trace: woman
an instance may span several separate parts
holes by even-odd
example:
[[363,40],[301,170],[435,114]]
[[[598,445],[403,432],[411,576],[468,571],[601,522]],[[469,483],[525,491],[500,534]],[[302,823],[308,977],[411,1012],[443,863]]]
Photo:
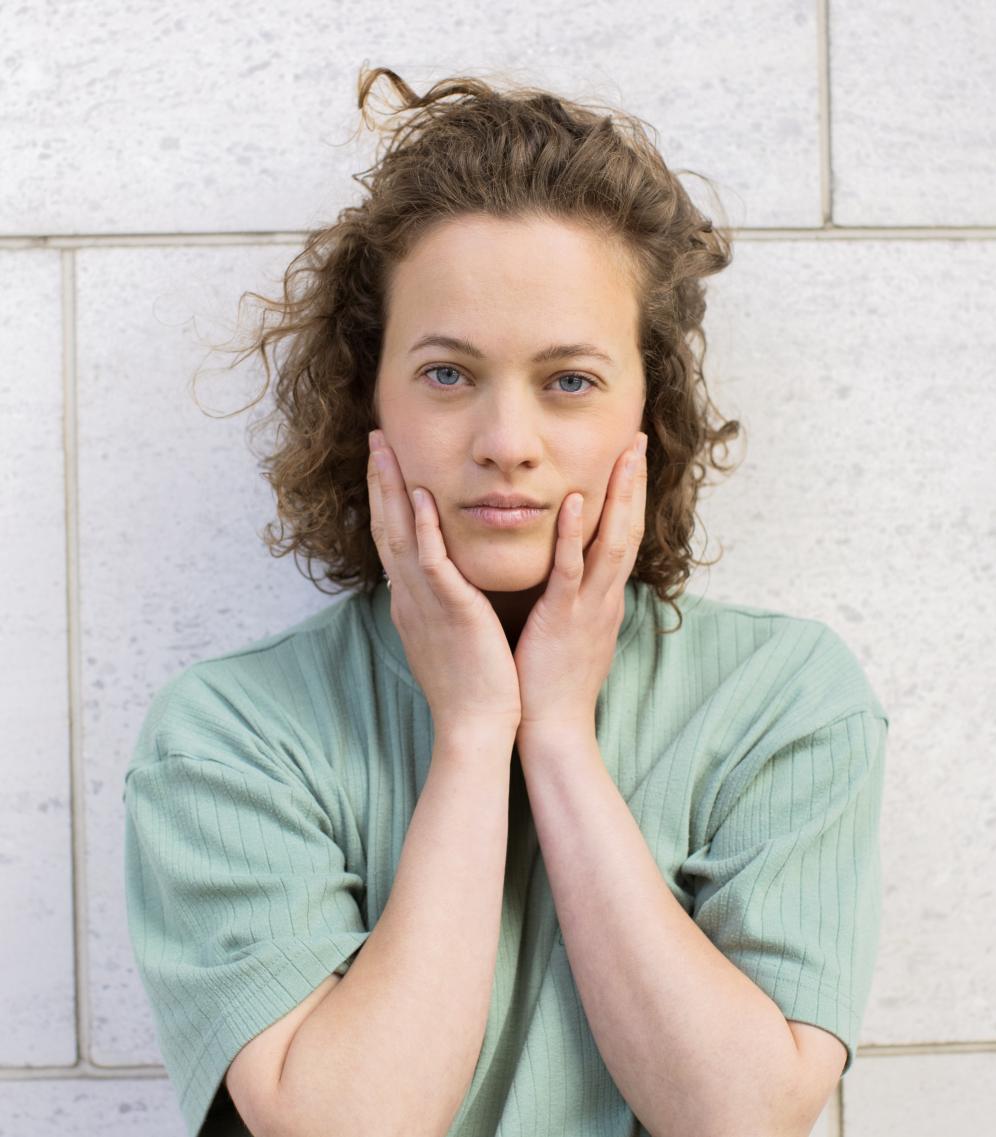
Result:
[[418,112],[381,159],[364,203],[309,240],[310,286],[282,304],[283,327],[262,332],[257,348],[289,336],[276,391],[284,441],[268,464],[289,546],[325,563],[328,579],[364,587],[291,629],[186,669],[156,694],[125,779],[127,904],[135,956],[190,1134],[555,1134],[808,1133],[853,1055],[877,948],[880,884],[877,837],[888,719],[848,646],[822,622],[683,594],[697,491],[715,445],[737,435],[739,423],[708,424],[711,405],[690,340],[702,337],[703,277],[728,265],[731,253],[639,130],[538,91],[496,92],[477,79],[438,84],[420,99],[390,70],[361,75],[360,104],[383,73]]

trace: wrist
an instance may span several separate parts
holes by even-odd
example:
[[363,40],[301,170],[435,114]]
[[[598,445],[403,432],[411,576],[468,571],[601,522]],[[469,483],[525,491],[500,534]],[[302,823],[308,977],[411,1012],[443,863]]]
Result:
[[595,737],[596,733],[595,714],[591,714],[569,718],[560,717],[547,719],[539,718],[521,720],[516,731],[516,741],[521,745],[524,741],[557,740],[583,740]]
[[455,719],[433,720],[434,740],[477,748],[481,744],[506,746],[510,754],[515,742],[519,721],[502,717],[478,718],[466,717]]

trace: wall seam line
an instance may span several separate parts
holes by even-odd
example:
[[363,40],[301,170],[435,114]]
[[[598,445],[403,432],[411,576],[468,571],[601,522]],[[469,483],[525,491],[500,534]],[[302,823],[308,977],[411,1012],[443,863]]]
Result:
[[74,969],[76,1068],[89,1052],[89,1008],[86,979],[87,975],[85,857],[85,784],[83,775],[79,560],[76,293],[75,283],[76,255],[73,249],[62,249],[60,263],[61,272],[63,421],[63,457],[64,481],[67,659],[69,730],[70,871],[73,912],[73,965]]

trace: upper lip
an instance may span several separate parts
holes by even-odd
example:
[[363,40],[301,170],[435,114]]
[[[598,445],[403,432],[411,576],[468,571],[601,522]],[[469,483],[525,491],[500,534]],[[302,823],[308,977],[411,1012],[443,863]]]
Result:
[[533,508],[545,508],[541,502],[523,495],[513,494],[491,493],[471,502],[467,503],[465,507],[486,506],[502,508],[528,507]]

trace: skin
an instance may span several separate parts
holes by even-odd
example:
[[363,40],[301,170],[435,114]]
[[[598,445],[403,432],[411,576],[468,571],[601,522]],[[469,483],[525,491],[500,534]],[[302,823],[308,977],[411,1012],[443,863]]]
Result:
[[[554,568],[560,509],[571,492],[583,494],[580,541],[586,551],[597,533],[613,472],[636,441],[644,416],[645,381],[637,340],[638,306],[635,285],[620,243],[579,224],[536,218],[499,219],[476,214],[445,221],[426,233],[391,275],[383,346],[374,388],[374,413],[410,501],[413,488],[422,487],[431,493],[447,555],[465,579],[488,597],[513,649]],[[496,491],[531,495],[548,506],[538,521],[526,528],[499,531],[482,525],[460,507],[485,493]],[[614,362],[579,355],[533,364],[529,358],[550,342],[597,344]],[[465,339],[482,351],[480,359],[449,347],[429,346],[410,352],[417,339],[435,333]]]

